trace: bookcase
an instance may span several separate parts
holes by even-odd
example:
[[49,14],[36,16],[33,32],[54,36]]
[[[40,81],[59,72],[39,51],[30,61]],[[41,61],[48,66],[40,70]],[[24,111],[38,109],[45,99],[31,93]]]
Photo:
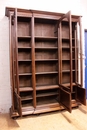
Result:
[[9,18],[9,28],[10,50],[10,68],[12,103],[10,110],[11,117],[23,116],[26,115],[42,113],[61,110],[65,109],[71,113],[73,107],[76,107],[82,104],[86,105],[86,91],[83,87],[83,68],[82,49],[81,20],[81,16],[71,15],[70,11],[66,14],[51,12],[32,10],[14,8],[6,7],[5,15]]

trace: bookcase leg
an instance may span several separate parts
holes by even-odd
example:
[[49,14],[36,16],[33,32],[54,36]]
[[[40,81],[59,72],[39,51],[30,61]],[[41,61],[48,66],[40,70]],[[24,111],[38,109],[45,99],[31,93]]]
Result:
[[15,118],[19,117],[19,115],[17,111],[12,109],[12,105],[10,109],[9,108],[10,113],[10,117],[14,119]]

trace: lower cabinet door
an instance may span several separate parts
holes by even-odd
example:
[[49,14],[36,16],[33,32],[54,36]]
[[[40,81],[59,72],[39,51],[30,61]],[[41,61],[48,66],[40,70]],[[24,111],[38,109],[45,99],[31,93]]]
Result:
[[86,89],[78,86],[76,86],[76,100],[83,104],[84,105],[86,105]]
[[71,104],[71,93],[66,91],[67,90],[65,90],[61,88],[60,89],[60,103],[65,109],[71,113],[72,109]]

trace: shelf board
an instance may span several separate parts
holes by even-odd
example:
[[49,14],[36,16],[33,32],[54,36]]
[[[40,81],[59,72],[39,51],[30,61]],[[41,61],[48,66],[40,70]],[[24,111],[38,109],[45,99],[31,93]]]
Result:
[[34,98],[31,96],[23,96],[25,97],[21,97],[21,101],[30,100]]
[[[62,49],[70,49],[70,47],[64,46],[62,46]],[[76,47],[71,47],[74,49]]]
[[[32,104],[29,104],[25,106],[22,106],[22,115],[28,115],[33,113],[34,112],[34,108]],[[29,106],[28,107],[28,105],[29,105]]]
[[37,94],[36,97],[45,97],[49,96],[58,95],[58,92],[51,92],[47,93]]
[[36,86],[36,90],[46,90],[59,88],[59,86],[57,85],[46,85],[44,86]]
[[57,40],[59,38],[57,37],[45,36],[35,36],[35,39],[38,40]]
[[54,74],[58,73],[58,71],[55,71],[51,72],[38,72],[34,73],[37,75],[44,74]]
[[32,61],[27,59],[25,60],[21,60],[23,59],[17,61],[20,62],[27,62]]
[[21,76],[32,75],[32,73],[23,73],[19,74],[19,76]]
[[[70,59],[62,59],[62,61],[70,61]],[[71,59],[74,60],[76,59]]]
[[35,108],[34,114],[36,114],[48,112],[56,111],[61,110],[61,107],[59,103],[57,102],[53,102],[55,103],[47,103],[49,104],[40,105],[36,106],[36,110]]
[[[29,20],[32,16],[31,14],[31,16],[28,14],[24,15],[19,13],[18,15],[17,13],[17,18],[24,18]],[[23,21],[23,20],[22,19],[22,21]]]
[[22,92],[29,91],[33,91],[33,88],[31,87],[20,87],[19,85],[19,91]]
[[53,49],[51,50],[55,49],[54,50],[58,49],[58,47],[35,47],[35,49],[41,49],[39,50],[44,49],[48,50]]
[[[66,83],[62,84],[62,85],[66,87],[70,87],[70,83]],[[72,86],[75,86],[77,84],[73,83],[72,82]]]
[[22,104],[22,110],[27,109],[32,109],[33,108],[33,104],[31,103],[25,103],[27,104]]
[[32,37],[30,36],[18,36],[18,39],[30,39]]
[[31,47],[18,47],[18,49],[31,49]]
[[49,105],[58,103],[59,102],[55,99],[53,99],[49,100],[51,99],[47,100],[43,101],[44,100],[37,102],[37,107],[44,107],[45,105]]
[[[67,37],[62,37],[62,40],[67,41],[71,40]],[[72,38],[72,40],[75,40],[75,38]]]
[[58,59],[35,59],[35,61],[58,61]]
[[[70,72],[70,70],[62,70],[62,72]],[[76,70],[71,70],[74,71]]]

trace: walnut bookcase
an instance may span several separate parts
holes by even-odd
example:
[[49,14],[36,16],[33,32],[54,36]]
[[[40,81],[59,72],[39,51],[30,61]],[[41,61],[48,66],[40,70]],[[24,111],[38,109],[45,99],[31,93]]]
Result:
[[83,75],[82,69],[83,71],[82,60],[82,49],[81,26],[81,16],[77,16],[71,15],[71,11],[66,14],[56,13],[43,11],[29,10],[13,8],[6,7],[6,11],[5,16],[9,17],[10,37],[10,62],[12,94],[12,105],[10,111],[12,117],[22,116],[24,115],[35,114],[54,111],[65,109],[71,112],[73,107],[79,106],[79,103],[86,105],[86,91],[83,87]]

